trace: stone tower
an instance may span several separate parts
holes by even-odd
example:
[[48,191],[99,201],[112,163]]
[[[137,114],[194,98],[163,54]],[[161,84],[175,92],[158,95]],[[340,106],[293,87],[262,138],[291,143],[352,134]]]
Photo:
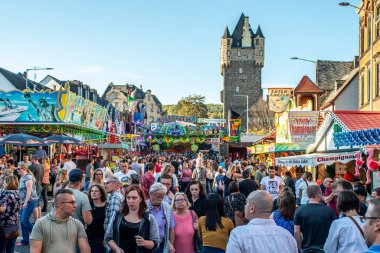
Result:
[[264,65],[264,45],[265,39],[259,25],[255,34],[250,27],[248,16],[242,14],[232,34],[232,36],[227,26],[221,39],[221,74],[223,77],[223,89],[221,93],[221,101],[224,106],[223,108],[224,118],[228,120],[229,110],[242,115],[242,130],[246,132],[246,111],[247,103],[245,97],[235,95],[249,95],[249,108],[259,100],[262,96],[263,92],[261,88],[261,71]]

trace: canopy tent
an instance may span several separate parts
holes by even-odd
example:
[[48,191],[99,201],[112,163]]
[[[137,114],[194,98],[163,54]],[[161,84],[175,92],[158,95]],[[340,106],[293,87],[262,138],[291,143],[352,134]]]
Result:
[[357,151],[352,152],[336,153],[317,153],[301,155],[275,158],[277,166],[310,166],[314,167],[320,164],[330,165],[336,162],[347,163],[351,161],[356,159],[355,154]]

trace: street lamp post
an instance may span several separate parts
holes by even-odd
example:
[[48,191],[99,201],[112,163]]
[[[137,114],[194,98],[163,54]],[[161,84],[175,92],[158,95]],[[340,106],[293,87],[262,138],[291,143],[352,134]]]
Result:
[[34,80],[35,78],[36,80],[36,71],[41,70],[53,70],[53,68],[49,67],[42,68],[40,67],[31,67],[33,68],[26,69],[25,74],[25,87],[27,90],[28,78],[28,72],[34,70],[35,72]]
[[244,95],[236,94],[233,96],[240,97],[246,97],[246,133],[248,136],[249,130],[249,95]]
[[373,11],[360,8],[357,6],[353,5],[348,2],[342,2],[338,4],[341,6],[346,7],[348,7],[346,6],[352,7],[360,11],[364,11],[365,13],[369,14],[370,20],[370,32],[371,30],[370,39],[370,78],[369,82],[370,86],[369,91],[369,95],[370,111],[373,111],[373,84],[372,86],[373,78],[373,13],[374,15]]

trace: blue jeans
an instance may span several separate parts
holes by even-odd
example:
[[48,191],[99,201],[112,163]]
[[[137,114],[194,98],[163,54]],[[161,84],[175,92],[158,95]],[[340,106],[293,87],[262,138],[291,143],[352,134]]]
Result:
[[33,226],[33,224],[29,221],[30,217],[32,214],[34,209],[36,208],[38,200],[29,200],[26,207],[21,210],[21,219],[20,217],[21,224],[21,228],[23,240],[22,238],[21,243],[25,245],[29,245],[29,234],[31,233]]

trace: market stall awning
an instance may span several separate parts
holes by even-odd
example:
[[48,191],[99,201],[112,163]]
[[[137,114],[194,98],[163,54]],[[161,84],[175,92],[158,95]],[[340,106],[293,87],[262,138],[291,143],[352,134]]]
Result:
[[351,152],[337,153],[318,153],[302,155],[295,156],[283,157],[275,158],[277,166],[310,166],[314,167],[320,164],[330,165],[336,162],[347,163],[351,161],[356,159],[355,155],[356,151]]

